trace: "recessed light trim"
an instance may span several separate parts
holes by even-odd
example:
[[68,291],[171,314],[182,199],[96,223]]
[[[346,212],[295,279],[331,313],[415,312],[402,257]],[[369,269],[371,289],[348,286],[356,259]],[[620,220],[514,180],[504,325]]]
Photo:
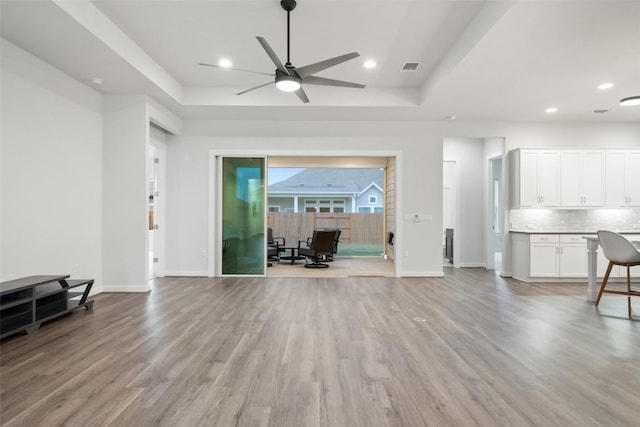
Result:
[[593,111],[594,113],[599,114],[606,113],[610,111],[611,110],[605,109],[597,109]]
[[550,107],[546,109],[545,108],[545,112],[550,114],[552,113],[556,113],[558,110],[558,108],[554,107]]
[[225,58],[223,58],[219,60],[218,63],[219,66],[224,68],[228,68],[232,67],[232,63],[229,59]]
[[603,83],[598,86],[597,88],[600,90],[605,90],[610,89],[614,87],[614,85],[615,84],[611,83],[606,82],[608,83]]
[[640,94],[639,96],[635,96],[624,98],[620,100],[620,105],[623,106],[635,106],[640,105]]
[[365,69],[372,69],[376,67],[377,65],[375,61],[371,59],[370,59],[366,61],[365,61],[363,65]]

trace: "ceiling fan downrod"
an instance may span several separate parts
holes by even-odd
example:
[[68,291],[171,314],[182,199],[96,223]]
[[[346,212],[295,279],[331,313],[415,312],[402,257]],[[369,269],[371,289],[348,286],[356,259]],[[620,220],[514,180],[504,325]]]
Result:
[[281,0],[280,4],[283,9],[287,12],[287,61],[285,65],[287,68],[291,66],[290,57],[290,12],[295,8],[297,3],[296,0]]

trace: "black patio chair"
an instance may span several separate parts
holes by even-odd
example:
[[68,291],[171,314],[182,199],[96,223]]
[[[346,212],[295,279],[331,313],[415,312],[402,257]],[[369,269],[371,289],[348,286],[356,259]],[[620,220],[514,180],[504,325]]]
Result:
[[335,230],[330,231],[318,230],[314,230],[311,240],[306,247],[300,245],[305,241],[299,242],[298,255],[306,258],[307,262],[304,268],[326,268],[330,266],[322,261],[327,261],[334,251]]
[[267,255],[270,260],[276,260],[280,257],[280,253],[285,251],[284,246],[286,245],[286,241],[284,237],[273,237],[273,228],[267,227]]

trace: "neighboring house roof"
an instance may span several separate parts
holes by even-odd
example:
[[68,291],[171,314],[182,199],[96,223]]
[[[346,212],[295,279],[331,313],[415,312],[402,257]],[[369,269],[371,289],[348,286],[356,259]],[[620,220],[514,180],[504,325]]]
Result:
[[268,186],[268,195],[274,195],[295,194],[299,195],[303,194],[307,195],[320,194],[325,195],[329,194],[342,195],[358,195],[373,185],[377,186],[382,192],[384,171],[380,169],[321,168],[308,168],[285,180],[272,184]]

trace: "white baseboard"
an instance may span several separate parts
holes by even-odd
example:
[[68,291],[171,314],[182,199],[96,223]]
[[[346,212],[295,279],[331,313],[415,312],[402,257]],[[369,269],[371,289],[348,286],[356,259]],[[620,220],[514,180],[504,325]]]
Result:
[[209,272],[207,271],[181,271],[183,270],[169,271],[169,270],[164,272],[164,277],[172,276],[181,277],[209,277]]
[[460,263],[455,267],[464,268],[486,268],[486,264],[483,262],[474,262],[476,263],[470,262],[466,262],[464,263]]
[[432,277],[437,278],[444,277],[444,272],[442,271],[439,271],[435,272],[402,272],[399,277]]

